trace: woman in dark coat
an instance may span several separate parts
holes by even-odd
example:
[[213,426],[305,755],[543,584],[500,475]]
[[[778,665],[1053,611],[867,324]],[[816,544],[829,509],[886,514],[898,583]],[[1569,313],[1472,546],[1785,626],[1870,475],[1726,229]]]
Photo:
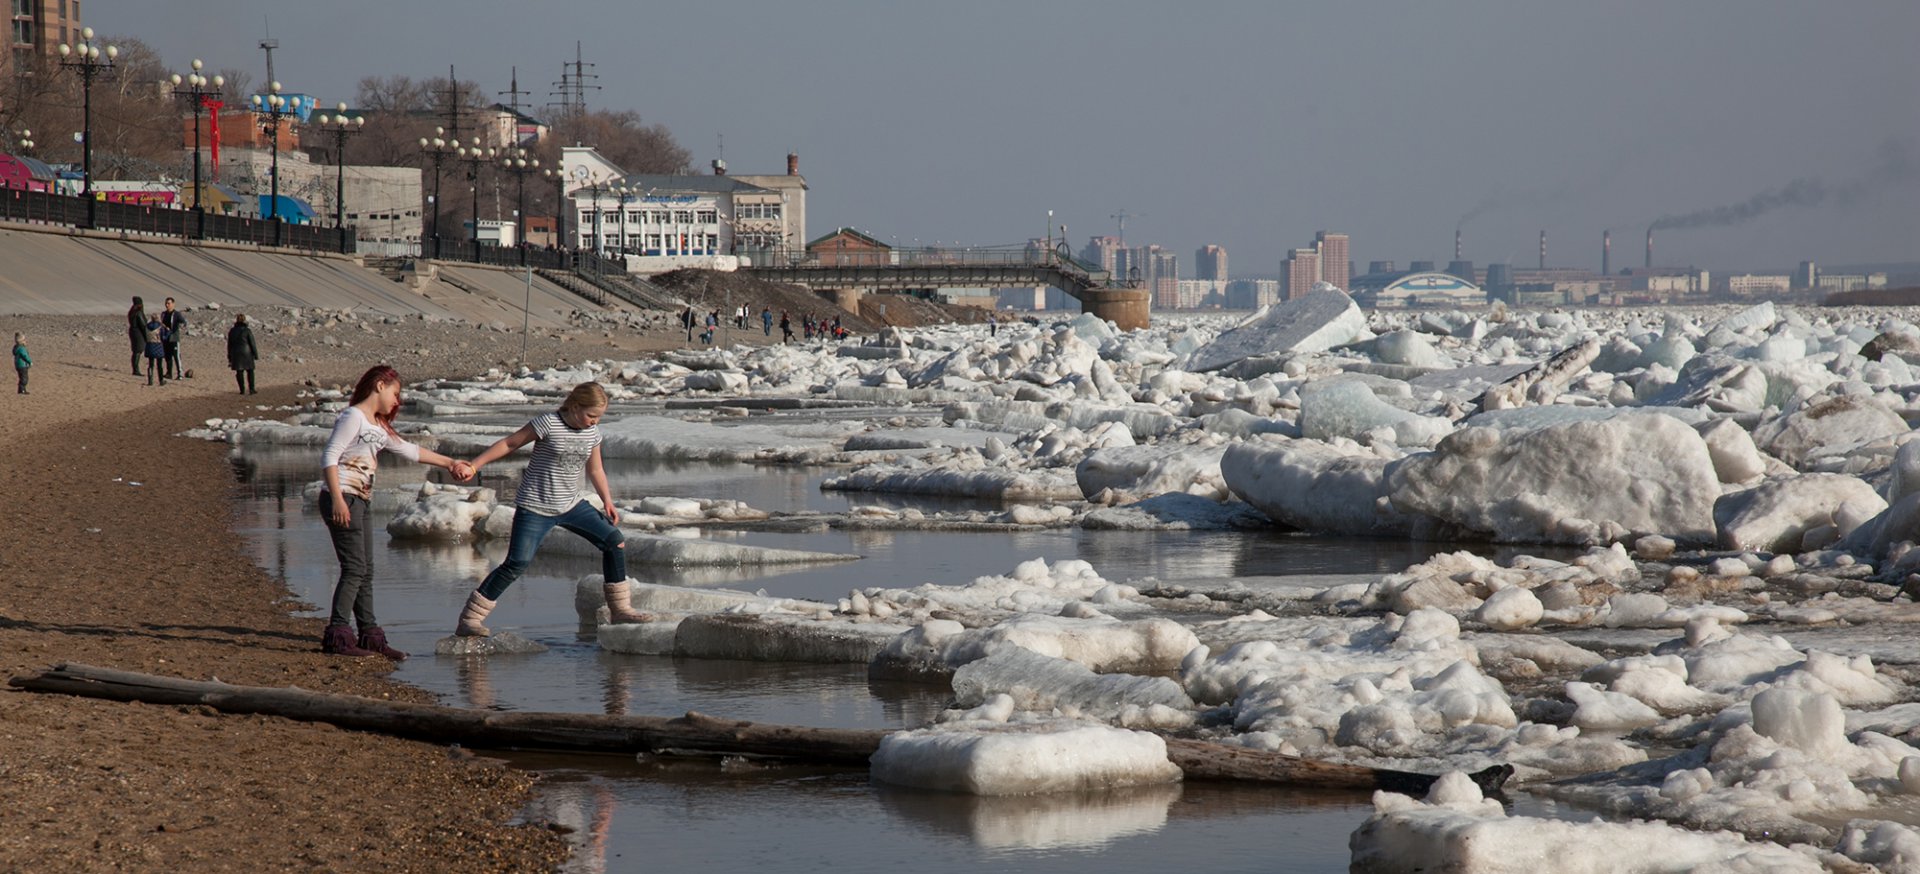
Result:
[[257,390],[254,385],[254,372],[257,350],[251,329],[244,314],[239,314],[227,335],[227,356],[230,368],[235,371],[236,382],[242,394],[256,394]]

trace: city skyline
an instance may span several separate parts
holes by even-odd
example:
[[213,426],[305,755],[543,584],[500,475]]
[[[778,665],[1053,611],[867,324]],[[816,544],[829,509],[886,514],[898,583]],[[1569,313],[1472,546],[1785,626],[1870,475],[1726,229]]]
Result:
[[1562,9],[1483,3],[1320,9],[1217,2],[1179,9],[1139,2],[978,3],[960,9],[839,2],[794,9],[760,0],[638,11],[624,4],[582,0],[564,16],[531,16],[508,3],[310,4],[216,0],[185,4],[90,0],[85,21],[103,34],[141,37],[178,69],[194,56],[266,77],[258,41],[272,28],[278,77],[288,88],[350,103],[357,80],[368,75],[444,76],[449,63],[491,92],[506,90],[511,66],[542,105],[579,39],[601,87],[587,102],[668,126],[702,171],[721,145],[735,172],[777,172],[787,152],[799,153],[819,227],[854,226],[893,243],[1017,244],[1065,224],[1073,245],[1118,231],[1116,215],[1127,213],[1127,245],[1159,244],[1177,253],[1224,245],[1239,275],[1276,275],[1287,252],[1325,227],[1352,235],[1352,260],[1450,260],[1457,229],[1470,261],[1530,265],[1538,231],[1549,231],[1552,264],[1597,269],[1604,229],[1633,247],[1648,226],[1660,226],[1660,262],[1717,269],[1788,269],[1803,259],[1835,264],[1920,260],[1908,203],[1920,189],[1920,102],[1903,67],[1903,38],[1920,30],[1920,7],[1888,1],[1830,7],[1794,1],[1753,15],[1745,4],[1635,2]]

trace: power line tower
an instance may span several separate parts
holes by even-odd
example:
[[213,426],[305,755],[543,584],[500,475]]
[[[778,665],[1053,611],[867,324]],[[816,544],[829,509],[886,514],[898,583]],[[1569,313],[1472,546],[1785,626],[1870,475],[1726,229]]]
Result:
[[449,138],[456,141],[460,138],[461,98],[461,89],[455,74],[455,66],[449,65],[448,88],[440,93],[444,100],[443,112],[446,117],[445,127]]
[[510,88],[506,91],[498,92],[498,96],[504,96],[509,98],[509,106],[518,116],[521,106],[519,98],[523,96],[531,96],[531,92],[526,92],[519,89],[517,82],[517,66],[511,68]]
[[558,107],[563,115],[576,122],[586,111],[586,91],[591,90],[600,90],[601,86],[588,82],[599,78],[597,74],[589,72],[596,65],[584,62],[581,43],[576,41],[576,61],[563,64],[563,77],[553,85],[557,88],[549,95],[559,99],[548,105]]
[[1125,249],[1125,231],[1126,223],[1129,218],[1140,218],[1146,216],[1142,214],[1129,212],[1124,208],[1109,216],[1117,221],[1119,246]]

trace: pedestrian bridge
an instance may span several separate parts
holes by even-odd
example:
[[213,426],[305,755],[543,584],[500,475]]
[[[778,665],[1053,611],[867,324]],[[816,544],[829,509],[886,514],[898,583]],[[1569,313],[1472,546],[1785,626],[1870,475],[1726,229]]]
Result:
[[1012,250],[935,248],[792,253],[779,251],[751,254],[741,269],[758,279],[802,285],[815,290],[837,292],[841,307],[857,311],[860,293],[951,287],[1056,287],[1080,301],[1084,311],[1116,323],[1123,330],[1148,327],[1150,292],[1136,282],[1116,281],[1111,273],[1085,264],[1062,253],[1028,249]]

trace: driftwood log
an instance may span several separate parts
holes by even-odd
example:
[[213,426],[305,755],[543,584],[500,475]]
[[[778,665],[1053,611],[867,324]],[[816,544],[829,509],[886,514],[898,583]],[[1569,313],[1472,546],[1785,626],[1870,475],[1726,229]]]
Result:
[[[286,688],[246,686],[183,679],[69,663],[39,673],[12,677],[9,685],[32,691],[142,703],[205,706],[224,713],[268,715],[475,748],[662,755],[735,755],[864,767],[889,731],[877,729],[830,729],[734,721],[692,712],[678,718],[537,712],[500,712],[380,700]],[[1168,756],[1190,780],[1222,780],[1339,789],[1423,793],[1438,778],[1432,775],[1312,761],[1282,754],[1185,738],[1167,737]],[[1502,764],[1470,775],[1484,792],[1498,792],[1513,769]]]

